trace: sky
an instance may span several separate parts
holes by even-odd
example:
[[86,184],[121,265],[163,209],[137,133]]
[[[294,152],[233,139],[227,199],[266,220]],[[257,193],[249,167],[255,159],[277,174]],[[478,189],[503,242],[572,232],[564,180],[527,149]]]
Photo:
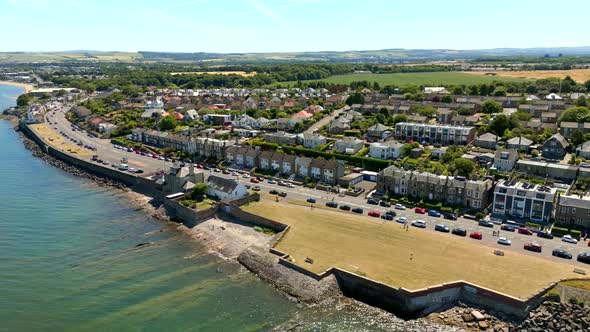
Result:
[[0,51],[58,51],[81,50],[121,51],[210,52],[275,52],[373,50],[393,48],[420,49],[468,49],[585,46],[590,45],[586,23],[590,14],[590,0],[575,0],[560,2],[544,0],[496,0],[492,1],[464,0],[431,1],[427,0],[136,0],[0,0]]

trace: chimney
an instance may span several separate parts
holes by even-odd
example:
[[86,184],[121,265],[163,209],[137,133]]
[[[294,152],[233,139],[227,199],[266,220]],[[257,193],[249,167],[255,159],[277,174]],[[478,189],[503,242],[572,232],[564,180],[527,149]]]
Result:
[[191,163],[189,163],[189,176],[193,176],[194,174],[194,165],[191,161]]

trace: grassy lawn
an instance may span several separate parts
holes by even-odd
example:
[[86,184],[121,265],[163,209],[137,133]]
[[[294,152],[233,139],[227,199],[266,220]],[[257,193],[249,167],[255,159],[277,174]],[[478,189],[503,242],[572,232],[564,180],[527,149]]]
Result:
[[[493,81],[523,81],[525,79],[504,77],[493,77],[469,74],[458,72],[428,72],[424,73],[403,73],[381,74],[357,74],[337,75],[319,80],[321,81],[338,84],[349,84],[354,81],[361,81],[378,82],[381,86],[390,85],[396,85],[401,86],[410,84],[436,86],[440,85],[463,84],[469,85],[474,84],[489,83]],[[297,84],[295,82],[278,82],[283,86]]]
[[564,281],[560,283],[562,285],[577,288],[582,289],[588,291],[590,291],[590,280],[567,280],[569,281]]
[[[243,208],[246,210],[288,224],[291,228],[276,248],[292,256],[295,263],[318,273],[333,266],[357,273],[393,286],[411,289],[418,289],[446,282],[464,280],[520,298],[527,298],[539,291],[553,281],[565,278],[580,277],[573,273],[573,266],[511,251],[507,251],[504,257],[493,255],[494,248],[482,245],[473,240],[424,231],[413,228],[406,232],[402,230],[400,225],[393,222],[384,223],[383,220],[341,212],[335,210],[313,209],[292,204],[280,204],[263,200]],[[306,257],[314,258],[314,264],[309,264],[304,262]]]

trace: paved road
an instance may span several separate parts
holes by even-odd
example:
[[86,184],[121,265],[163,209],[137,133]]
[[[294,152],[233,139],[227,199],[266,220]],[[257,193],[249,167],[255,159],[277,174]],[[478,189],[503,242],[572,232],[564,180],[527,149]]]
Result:
[[[569,262],[567,260],[551,256],[551,250],[556,249],[564,249],[575,257],[570,261],[577,265],[590,268],[587,264],[577,262],[575,258],[580,253],[590,251],[586,242],[581,242],[576,245],[563,242],[558,238],[552,239],[547,239],[510,232],[501,231],[501,236],[509,239],[513,244],[509,247],[496,244],[497,238],[492,236],[492,231],[499,231],[500,227],[496,225],[493,229],[480,226],[476,221],[460,218],[456,221],[448,220],[415,213],[410,209],[401,211],[396,210],[398,216],[407,217],[409,221],[420,219],[427,222],[427,230],[412,228],[412,231],[434,231],[434,224],[442,223],[452,228],[460,227],[466,229],[468,234],[477,230],[483,234],[482,244],[507,251],[515,250],[528,255],[539,256],[556,261]],[[55,115],[48,115],[48,120],[52,122],[51,128],[57,127],[56,132],[65,131],[69,136],[95,147],[100,158],[111,163],[120,163],[121,158],[127,157],[129,167],[142,168],[147,174],[171,167],[171,163],[116,149],[115,149],[108,139],[90,138],[86,133],[79,131],[73,131],[69,122],[65,117],[65,113],[68,107],[66,106],[60,110],[56,111]],[[318,204],[324,205],[328,201],[335,201],[340,204],[346,204],[352,207],[363,207],[365,216],[369,211],[377,210],[382,213],[392,209],[367,204],[363,194],[359,197],[345,196],[340,196],[336,194],[299,186],[292,188],[281,186],[264,181],[259,184],[262,193],[267,193],[273,189],[287,192],[289,199],[304,201],[308,198],[315,198]],[[537,242],[543,246],[543,253],[530,252],[523,249],[523,245],[529,242]],[[235,178],[239,181],[254,186],[249,179],[229,174],[215,173],[220,176],[230,178]],[[470,238],[461,239],[457,236],[457,240],[478,241]],[[455,235],[440,233],[440,236],[453,236]],[[214,171],[205,171],[207,176]],[[383,219],[375,219],[376,222],[383,222]],[[351,213],[340,210],[343,213]]]
[[312,134],[314,131],[319,130],[323,126],[329,124],[330,121],[337,117],[341,113],[350,109],[349,105],[342,108],[337,110],[335,110],[329,115],[323,118],[309,127],[305,132],[306,133]]

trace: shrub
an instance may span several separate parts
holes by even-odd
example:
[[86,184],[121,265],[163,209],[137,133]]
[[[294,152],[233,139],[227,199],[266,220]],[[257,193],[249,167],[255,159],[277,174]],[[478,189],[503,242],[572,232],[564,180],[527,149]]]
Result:
[[485,216],[486,215],[482,212],[477,212],[475,215],[476,219],[483,219]]
[[443,212],[447,212],[451,213],[453,212],[453,208],[449,207],[445,207],[447,206],[441,208],[442,213]]
[[531,228],[540,229],[541,227],[541,225],[534,223],[530,222],[526,222],[525,225],[527,228]]

